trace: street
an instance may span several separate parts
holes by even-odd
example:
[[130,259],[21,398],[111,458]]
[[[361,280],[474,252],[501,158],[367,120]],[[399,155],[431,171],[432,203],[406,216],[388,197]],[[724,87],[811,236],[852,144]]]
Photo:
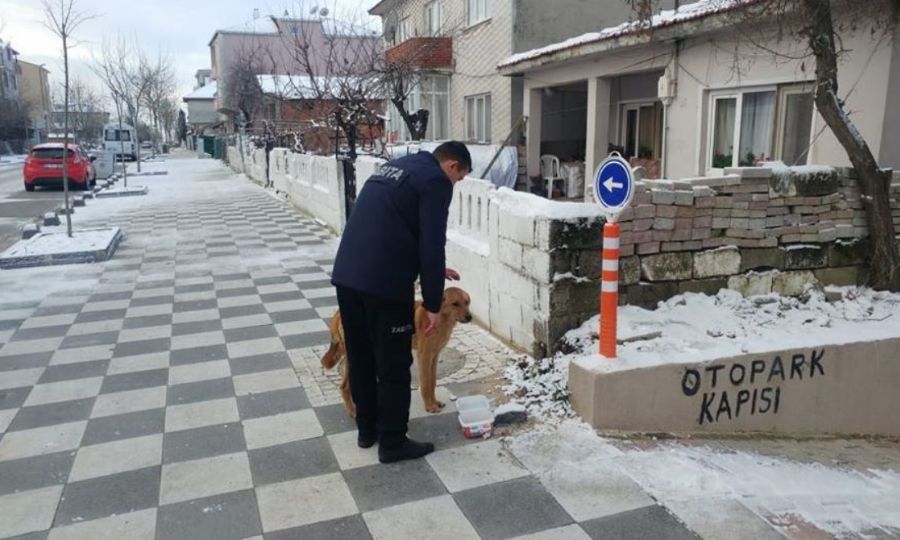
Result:
[[20,238],[22,226],[34,221],[45,213],[49,212],[62,205],[63,193],[61,189],[40,189],[33,192],[26,192],[23,186],[22,171],[22,164],[4,164],[0,165],[0,251],[4,250]]

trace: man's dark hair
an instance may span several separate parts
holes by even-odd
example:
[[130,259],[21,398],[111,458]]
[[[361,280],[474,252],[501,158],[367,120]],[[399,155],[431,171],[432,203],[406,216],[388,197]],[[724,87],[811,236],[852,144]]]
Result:
[[472,163],[471,156],[465,144],[458,141],[448,141],[441,144],[434,150],[433,155],[439,162],[450,160],[455,160],[462,166],[466,167],[471,173],[472,169]]

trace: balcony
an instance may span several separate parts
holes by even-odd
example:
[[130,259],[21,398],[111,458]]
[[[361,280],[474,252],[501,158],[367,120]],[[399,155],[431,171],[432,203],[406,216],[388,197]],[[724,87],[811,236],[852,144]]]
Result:
[[407,64],[413,67],[423,69],[452,69],[452,37],[412,37],[386,51],[386,58],[390,63]]

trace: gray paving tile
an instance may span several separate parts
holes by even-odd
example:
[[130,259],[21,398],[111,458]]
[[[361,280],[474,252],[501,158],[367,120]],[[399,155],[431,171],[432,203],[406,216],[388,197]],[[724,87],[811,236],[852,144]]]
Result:
[[91,419],[88,423],[81,444],[84,446],[164,432],[165,418],[165,408],[155,409]]
[[217,308],[217,303],[215,299],[209,300],[200,300],[181,302],[174,302],[173,309],[174,313],[205,310]]
[[293,310],[270,313],[269,316],[272,319],[273,323],[278,323],[304,321],[318,319],[319,316],[315,309],[303,309],[301,310]]
[[254,326],[225,330],[224,334],[226,342],[230,343],[255,339],[259,339],[277,336],[277,332],[273,325],[263,325],[261,326]]
[[105,376],[101,386],[100,393],[102,394],[127,391],[160,386],[166,386],[168,381],[168,368],[149,370]]
[[111,345],[117,342],[119,333],[117,330],[112,332],[103,332],[88,334],[68,336],[64,338],[59,348],[64,349],[103,345]]
[[170,349],[170,338],[159,338],[155,339],[143,340],[117,344],[113,352],[113,358],[128,356],[166,351]]
[[174,280],[168,279],[159,279],[157,280],[152,280],[140,281],[136,282],[135,287],[136,290],[151,289],[173,287],[174,285]]
[[160,295],[158,296],[135,298],[131,299],[129,306],[129,308],[156,305],[165,305],[174,303],[174,295]]
[[265,354],[229,359],[232,375],[238,375],[278,369],[290,368],[292,364],[287,353],[283,352],[274,352]]
[[253,283],[258,287],[261,286],[278,284],[289,283],[292,281],[289,276],[284,275],[278,276],[264,277],[252,279]]
[[173,317],[170,313],[163,315],[142,316],[125,318],[123,322],[123,329],[131,329],[164,326],[171,325]]
[[105,375],[109,365],[109,360],[98,360],[86,362],[49,366],[45,370],[38,381],[39,384],[85,378],[96,377]]
[[391,464],[380,464],[343,471],[343,475],[361,513],[448,493],[446,489],[425,459],[419,459]]
[[331,306],[337,306],[337,301],[336,296],[329,296],[327,297],[311,298],[307,300],[314,308],[324,307]]
[[599,518],[581,523],[582,527],[591,538],[598,539],[613,538],[625,540],[699,540],[699,536],[689,529],[663,507],[658,505],[654,505]]
[[286,349],[292,349],[305,348],[317,346],[326,345],[330,343],[330,333],[326,331],[321,332],[315,332],[284,336],[280,338]]
[[161,466],[157,466],[66,484],[55,518],[54,527],[111,516],[157,506],[159,499],[159,493]]
[[40,317],[64,314],[79,313],[82,307],[82,304],[66,304],[60,305],[38,307],[32,314],[33,317]]
[[339,466],[334,454],[327,440],[323,436],[317,438],[299,441],[253,450],[249,452],[250,465],[254,486],[258,486],[339,471]]
[[296,291],[290,291],[266,294],[261,294],[260,297],[264,303],[298,300],[304,299],[303,294],[298,290]]
[[258,513],[255,492],[251,490],[244,490],[160,507],[158,514],[156,540],[223,540],[247,538],[261,534],[261,526]]
[[252,305],[239,306],[224,308],[219,308],[219,312],[222,318],[228,318],[267,313],[264,304],[250,304]]
[[241,424],[236,423],[220,424],[211,426],[175,432],[166,433],[163,448],[163,463],[168,463],[193,460],[218,455],[238,452],[246,450],[246,445]]
[[132,295],[132,291],[120,291],[118,292],[109,292],[99,293],[93,294],[89,297],[88,302],[100,302],[109,301],[130,299]]
[[241,296],[252,295],[256,295],[258,291],[255,287],[239,287],[241,288],[220,289],[216,291],[216,298],[225,298]]
[[39,532],[29,533],[24,535],[16,536],[8,540],[46,540],[50,531],[41,531]]
[[234,397],[234,387],[231,377],[225,378],[215,379],[169,386],[167,394],[167,406],[184,404],[223,398]]
[[55,485],[65,484],[75,458],[75,451],[67,451],[32,457],[0,462],[0,495],[40,488]]
[[247,394],[237,398],[237,404],[241,420],[246,420],[306,409],[311,407],[303,388],[288,388],[280,390]]
[[265,540],[305,540],[309,539],[322,540],[360,540],[371,539],[371,536],[361,515],[357,514],[349,517],[325,521],[304,526],[272,532],[265,535]]
[[[0,331],[4,331],[13,330],[17,329],[26,319],[5,319],[0,321]],[[0,308],[0,313],[2,313],[2,308]],[[4,315],[0,315],[1,318]]]
[[181,294],[198,292],[202,292],[214,290],[214,283],[200,283],[202,284],[184,285],[178,286],[174,288],[176,294]]
[[354,419],[349,416],[343,404],[343,403],[314,408],[314,410],[325,434],[328,435],[352,431],[357,429]]
[[416,440],[433,442],[438,450],[469,444],[477,443],[478,439],[466,439],[462,433],[458,421],[458,414],[451,412],[446,412],[441,414],[424,416],[410,420],[408,427],[409,436]]
[[170,365],[175,366],[208,361],[228,359],[227,346],[223,344],[221,345],[213,345],[186,349],[174,350],[170,352]]
[[9,432],[18,431],[59,424],[85,420],[89,417],[94,404],[95,397],[82,399],[21,408],[7,429]]
[[21,388],[4,389],[0,389],[0,410],[16,408],[20,407],[25,401],[31,391],[32,387],[19,387]]
[[48,338],[51,337],[60,337],[65,336],[69,329],[70,325],[60,325],[54,326],[28,328],[18,329],[13,335],[10,341],[17,341]]
[[482,538],[486,539],[505,538],[538,532],[573,523],[572,519],[558,503],[533,476],[509,481],[492,484],[456,493],[453,497],[464,514]]
[[107,310],[83,312],[78,314],[74,322],[75,324],[113,320],[117,320],[125,318],[127,310],[125,309],[114,309],[112,310]]
[[218,319],[213,320],[199,321],[186,323],[174,324],[172,327],[172,337],[177,336],[194,334],[213,331],[218,331],[222,330],[222,321]]
[[[42,352],[28,353],[4,356],[0,356],[0,371],[44,367],[48,365],[55,351],[44,351]],[[0,349],[1,354],[3,349]]]

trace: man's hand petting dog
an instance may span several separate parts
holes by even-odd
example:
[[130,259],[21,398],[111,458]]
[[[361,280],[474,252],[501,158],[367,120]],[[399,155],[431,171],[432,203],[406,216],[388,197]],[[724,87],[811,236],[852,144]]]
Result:
[[428,323],[425,329],[425,335],[430,336],[434,334],[437,330],[440,319],[440,314],[426,311]]
[[460,275],[456,270],[449,268],[448,267],[445,271],[445,277],[447,280],[454,281],[458,281],[461,279]]

